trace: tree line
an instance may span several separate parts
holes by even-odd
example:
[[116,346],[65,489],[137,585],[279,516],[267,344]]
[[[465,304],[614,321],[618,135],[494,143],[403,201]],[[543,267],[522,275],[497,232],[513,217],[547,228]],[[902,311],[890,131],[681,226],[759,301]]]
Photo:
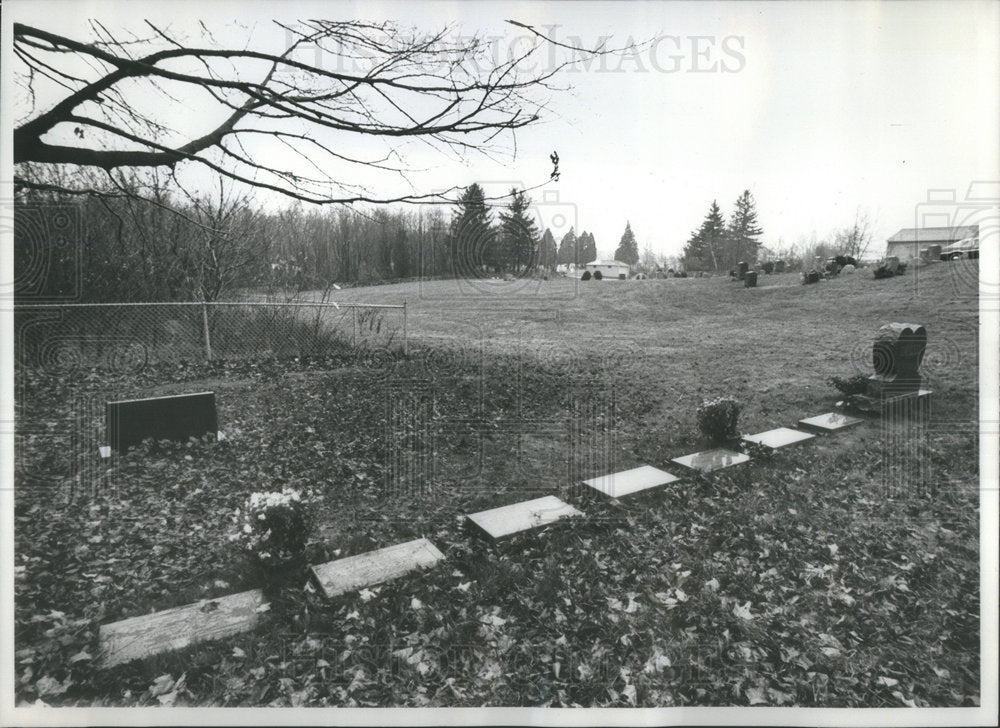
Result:
[[[237,194],[223,181],[212,195],[186,196],[155,177],[144,180],[143,195],[90,195],[75,198],[54,191],[24,190],[15,200],[15,269],[19,272],[16,294],[21,300],[76,294],[84,301],[149,301],[220,300],[243,289],[291,293],[340,285],[366,284],[423,277],[470,277],[548,275],[562,262],[582,266],[598,257],[594,234],[572,228],[558,241],[548,228],[541,232],[531,210],[531,199],[521,190],[511,189],[506,206],[487,200],[480,184],[469,185],[452,210],[436,205],[400,209],[318,208],[296,204],[275,213],[255,209],[250,196]],[[634,235],[627,225],[618,258],[634,264],[638,259]]]

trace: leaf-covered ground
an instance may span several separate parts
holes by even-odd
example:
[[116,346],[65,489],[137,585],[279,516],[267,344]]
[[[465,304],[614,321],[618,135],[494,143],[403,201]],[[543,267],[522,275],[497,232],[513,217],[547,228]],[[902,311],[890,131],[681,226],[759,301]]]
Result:
[[[586,349],[575,336],[518,348],[498,334],[494,342],[415,348],[410,360],[388,355],[148,366],[137,372],[20,371],[15,524],[16,689],[19,700],[60,705],[499,705],[670,706],[675,705],[974,706],[979,700],[979,504],[974,305],[948,299],[948,280],[906,299],[906,311],[950,344],[951,360],[930,347],[925,369],[936,394],[931,427],[919,458],[886,454],[887,435],[876,420],[709,477],[689,478],[658,492],[610,503],[576,485],[579,478],[645,463],[675,471],[669,460],[703,446],[694,429],[694,405],[701,396],[731,392],[745,403],[743,432],[793,425],[799,418],[830,410],[837,397],[818,377],[850,373],[852,342],[892,319],[909,282],[859,279],[776,291],[798,306],[778,322],[762,311],[726,315],[718,307],[749,292],[717,279],[692,281],[703,288],[649,287],[627,307],[590,305],[595,319],[622,324],[619,346]],[[316,496],[319,529],[309,551],[315,563],[427,535],[447,556],[436,569],[325,602],[310,588],[282,593],[255,632],[110,670],[96,668],[98,624],[261,585],[229,547],[230,515],[250,491],[302,487]],[[216,390],[226,441],[143,446],[104,464],[92,456],[106,398]],[[587,517],[493,546],[467,530],[462,514],[550,492],[583,509]],[[669,331],[653,320],[640,338],[628,337],[637,311],[671,310]],[[636,297],[635,289],[620,287],[594,295]],[[833,326],[823,314],[834,304],[845,310]]]

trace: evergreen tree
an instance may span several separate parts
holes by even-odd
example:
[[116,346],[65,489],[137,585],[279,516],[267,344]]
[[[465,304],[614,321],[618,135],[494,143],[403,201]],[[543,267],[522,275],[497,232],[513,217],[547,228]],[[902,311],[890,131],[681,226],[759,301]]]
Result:
[[749,190],[745,190],[737,200],[727,228],[728,243],[727,247],[731,261],[730,266],[740,261],[745,261],[753,266],[756,262],[761,243],[759,239],[763,232],[758,224],[754,200]]
[[451,272],[459,276],[481,276],[487,267],[496,267],[495,240],[490,211],[486,205],[483,189],[474,182],[464,192],[458,203],[458,208],[452,220],[450,253],[451,261]]
[[544,268],[551,269],[555,267],[557,259],[557,248],[554,237],[551,232],[550,229],[546,228],[541,238],[539,246],[539,264]]
[[561,239],[557,254],[557,262],[560,264],[576,263],[576,254],[578,242],[573,227]]
[[614,255],[614,259],[632,265],[638,264],[639,256],[637,241],[628,221],[626,227]]
[[597,252],[596,243],[593,233],[583,232],[579,238],[577,262],[578,266],[583,266],[597,259]]
[[724,249],[726,241],[726,227],[717,201],[713,200],[709,210],[699,229],[692,234],[684,249],[685,267],[690,270],[712,270],[719,271],[724,261]]
[[534,221],[528,214],[530,199],[525,196],[524,192],[511,189],[511,201],[506,211],[500,214],[504,243],[503,247],[504,258],[501,262],[501,267],[510,269],[515,272],[530,271],[537,263],[538,232]]

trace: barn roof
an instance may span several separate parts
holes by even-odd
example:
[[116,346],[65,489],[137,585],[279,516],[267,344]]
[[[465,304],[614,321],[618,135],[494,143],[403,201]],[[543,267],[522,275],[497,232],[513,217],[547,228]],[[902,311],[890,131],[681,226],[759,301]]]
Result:
[[919,228],[907,228],[901,229],[894,235],[887,239],[887,243],[949,243],[972,237],[978,237],[978,225]]

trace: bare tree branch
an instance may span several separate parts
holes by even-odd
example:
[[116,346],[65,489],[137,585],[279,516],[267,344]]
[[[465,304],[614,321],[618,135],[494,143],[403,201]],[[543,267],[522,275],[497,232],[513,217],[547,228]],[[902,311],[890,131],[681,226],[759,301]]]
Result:
[[[96,40],[85,42],[15,22],[14,46],[31,104],[30,116],[14,129],[15,182],[21,188],[52,189],[51,183],[31,179],[28,171],[40,165],[72,165],[107,170],[201,165],[223,178],[317,204],[452,201],[445,193],[376,196],[343,176],[343,164],[357,164],[406,179],[406,166],[385,164],[390,154],[399,157],[391,139],[413,138],[459,156],[472,150],[489,156],[496,138],[535,123],[546,103],[534,97],[538,91],[551,91],[550,81],[560,70],[590,55],[611,53],[602,46],[591,51],[558,43],[521,22],[507,21],[533,34],[527,51],[502,62],[489,57],[489,46],[480,37],[449,39],[448,27],[422,37],[389,23],[309,21],[295,25],[277,24],[288,40],[280,53],[249,48],[197,47],[147,21],[152,36],[117,38],[104,24],[90,23]],[[185,135],[141,108],[161,99],[167,120],[197,102],[197,115],[215,126],[202,133]],[[539,71],[529,70],[526,61],[547,43],[571,50],[575,57]],[[40,102],[35,88],[42,74],[60,87],[62,94],[48,109],[34,113]],[[274,139],[291,152],[281,157],[259,154],[247,142]],[[369,154],[362,138],[381,139],[390,144],[389,155]],[[315,50],[319,57],[312,64],[302,60],[302,52]],[[201,98],[214,108],[201,108]]]

